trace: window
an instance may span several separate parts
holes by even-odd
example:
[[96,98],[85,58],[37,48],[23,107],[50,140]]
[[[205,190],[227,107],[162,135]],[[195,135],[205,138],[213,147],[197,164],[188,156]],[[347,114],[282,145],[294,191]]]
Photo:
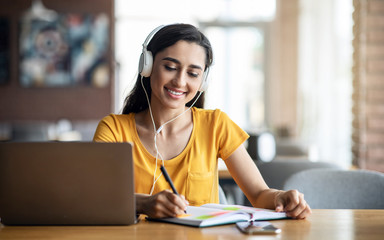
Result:
[[300,32],[299,40],[300,44],[299,83],[299,107],[301,111],[299,118],[301,129],[300,136],[302,140],[315,145],[318,150],[317,159],[334,162],[345,167],[351,166],[351,133],[352,111],[352,20],[353,5],[351,0],[326,0],[322,1],[310,0],[301,1]]
[[213,76],[207,93],[206,108],[219,108],[226,112],[237,124],[246,129],[262,128],[265,124],[265,103],[264,99],[266,71],[266,63],[265,59],[268,54],[265,47],[266,40],[266,24],[231,22],[230,24],[217,22],[213,23],[201,23],[203,30],[211,42],[213,47],[216,61],[213,67]]

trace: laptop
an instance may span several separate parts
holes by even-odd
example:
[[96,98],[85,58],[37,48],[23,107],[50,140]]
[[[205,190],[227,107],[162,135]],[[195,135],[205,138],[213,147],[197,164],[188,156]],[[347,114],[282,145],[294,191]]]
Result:
[[127,225],[135,223],[136,216],[135,205],[132,148],[130,143],[65,142],[64,142],[2,142],[0,146],[0,222],[5,225]]

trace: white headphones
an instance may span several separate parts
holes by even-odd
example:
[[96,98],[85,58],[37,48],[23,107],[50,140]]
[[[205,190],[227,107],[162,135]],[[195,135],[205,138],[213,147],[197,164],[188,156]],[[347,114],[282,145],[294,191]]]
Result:
[[[157,32],[163,28],[169,25],[161,25],[153,30],[147,37],[144,42],[142,46],[143,46],[142,52],[140,56],[138,72],[143,77],[148,77],[151,75],[153,64],[153,57],[152,52],[147,50],[147,47],[149,43],[153,37]],[[199,89],[200,92],[206,91],[206,90],[208,86],[208,78],[210,69],[208,66],[207,68],[204,72],[203,76],[202,83]]]

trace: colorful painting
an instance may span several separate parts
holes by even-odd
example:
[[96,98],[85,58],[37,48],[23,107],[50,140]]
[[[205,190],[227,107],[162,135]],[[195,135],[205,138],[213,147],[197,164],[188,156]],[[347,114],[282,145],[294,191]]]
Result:
[[23,87],[59,87],[76,86],[80,85],[98,87],[106,87],[109,83],[109,65],[107,60],[109,48],[109,20],[106,14],[93,15],[89,14],[57,14],[56,18],[48,20],[36,18],[22,18],[20,29],[20,82]]

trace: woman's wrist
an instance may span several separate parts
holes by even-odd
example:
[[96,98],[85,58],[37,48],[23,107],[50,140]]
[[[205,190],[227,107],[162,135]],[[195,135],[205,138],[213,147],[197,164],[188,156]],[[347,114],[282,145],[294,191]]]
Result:
[[144,194],[140,194],[136,193],[135,195],[136,209],[136,214],[145,214],[144,210],[145,200],[151,195]]
[[275,191],[274,194],[274,198],[273,200],[274,204],[274,208],[278,207],[277,206],[278,201],[281,196],[282,195],[286,192],[282,190],[272,189]]

